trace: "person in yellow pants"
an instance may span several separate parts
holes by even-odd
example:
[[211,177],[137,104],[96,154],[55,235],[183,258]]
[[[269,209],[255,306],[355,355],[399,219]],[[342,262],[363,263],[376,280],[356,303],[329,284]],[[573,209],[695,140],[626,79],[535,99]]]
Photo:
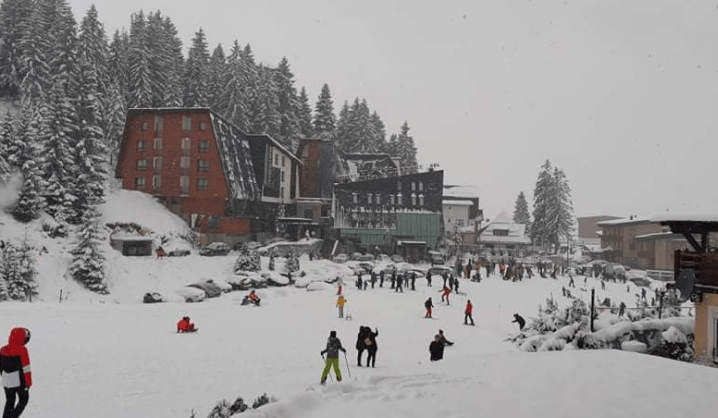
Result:
[[339,366],[339,357],[338,355],[339,351],[346,353],[346,351],[343,347],[340,340],[336,336],[336,331],[331,331],[325,349],[321,351],[322,358],[326,352],[327,355],[325,366],[321,378],[321,384],[325,384],[328,375],[331,367],[333,366],[336,377],[338,382],[341,382],[342,378]]

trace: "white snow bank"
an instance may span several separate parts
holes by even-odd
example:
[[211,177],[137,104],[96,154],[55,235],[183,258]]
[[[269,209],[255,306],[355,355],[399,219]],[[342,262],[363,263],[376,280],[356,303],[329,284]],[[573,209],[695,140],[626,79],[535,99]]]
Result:
[[150,195],[137,191],[119,189],[108,193],[103,204],[99,206],[102,224],[115,223],[136,223],[158,235],[179,235],[188,236],[193,233],[186,222],[166,209],[163,205]]
[[626,351],[641,353],[646,353],[647,351],[647,345],[639,341],[625,341],[621,343],[621,350]]
[[610,341],[615,340],[629,333],[637,331],[654,330],[667,330],[673,326],[685,334],[694,333],[694,318],[690,317],[672,317],[663,319],[646,319],[636,322],[622,321],[593,333],[595,338],[605,341]]
[[306,286],[306,290],[309,291],[332,291],[334,288],[334,286],[330,284],[322,282],[311,282]]
[[670,328],[662,333],[662,337],[666,342],[673,343],[687,343],[687,339],[684,333],[674,326],[670,326]]

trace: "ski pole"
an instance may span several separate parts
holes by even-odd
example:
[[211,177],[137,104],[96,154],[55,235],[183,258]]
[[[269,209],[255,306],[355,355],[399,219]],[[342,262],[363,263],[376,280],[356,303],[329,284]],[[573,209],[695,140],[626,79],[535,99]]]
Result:
[[345,361],[347,369],[348,374],[350,378],[352,377],[351,374],[347,357],[346,352],[347,351],[344,351]]

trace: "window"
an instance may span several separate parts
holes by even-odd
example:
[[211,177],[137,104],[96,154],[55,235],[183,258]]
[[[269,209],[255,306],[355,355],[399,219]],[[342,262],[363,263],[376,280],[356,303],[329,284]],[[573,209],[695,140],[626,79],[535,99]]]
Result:
[[372,200],[373,194],[371,193],[370,192],[367,196],[367,202],[368,204],[372,204]]
[[357,204],[358,202],[358,197],[356,193],[352,193],[353,201],[353,203]]
[[185,131],[191,131],[191,116],[182,116],[182,130]]
[[397,183],[397,190],[401,191],[401,181],[400,181],[398,182]]
[[508,236],[508,230],[504,230],[494,229],[493,231],[493,235],[496,236]]
[[275,166],[279,165],[279,157],[278,159],[279,155],[277,154],[275,154],[274,157],[274,164]]
[[304,218],[309,219],[313,219],[313,209],[305,209],[304,212]]
[[143,131],[147,131],[149,126],[149,123],[147,122],[142,122],[140,126],[140,130]]
[[191,148],[191,140],[192,139],[184,137],[186,138],[182,138],[181,143],[181,149],[184,150],[190,150]]
[[205,153],[209,151],[209,141],[205,140],[201,141],[199,141],[198,147],[198,151],[201,153]]
[[390,205],[394,205],[395,203],[395,197],[392,193],[392,195],[390,195]]
[[159,175],[153,175],[152,180],[152,185],[153,189],[157,189],[161,188],[161,176]]
[[381,203],[381,196],[382,195],[378,194],[376,196],[376,204],[380,205]]
[[397,203],[398,205],[402,205],[402,195],[403,194],[399,193],[397,195]]
[[199,178],[197,181],[197,190],[208,190],[209,181],[205,178]]
[[281,183],[284,183],[285,181],[286,172],[283,170],[281,170]]
[[147,141],[145,140],[139,140],[137,144],[137,151],[141,152],[145,150],[147,147]]
[[280,189],[280,198],[283,198],[284,196],[284,191],[285,189],[283,185]]
[[187,195],[189,191],[189,176],[180,176],[180,190],[182,195]]
[[206,131],[207,127],[207,123],[203,121],[202,121],[200,122],[199,123],[199,131]]
[[424,196],[425,195],[421,194],[419,196],[419,206],[424,206]]
[[199,160],[198,163],[198,171],[204,172],[208,172],[209,170],[209,161],[205,160]]
[[147,160],[145,159],[141,159],[136,161],[136,170],[139,171],[143,171],[147,169]]
[[162,157],[153,157],[153,168],[156,170],[161,170],[162,168]]
[[161,150],[162,148],[162,138],[155,138],[154,141],[154,149],[157,150]]
[[155,126],[154,128],[155,132],[162,132],[163,128],[163,116],[155,116]]
[[423,181],[419,181],[418,183],[418,187],[419,191],[423,191]]
[[180,167],[183,169],[189,169],[190,167],[190,157],[181,157],[181,162]]
[[283,154],[281,157],[281,165],[284,166],[285,164],[285,157]]
[[411,196],[412,206],[416,206],[417,197],[416,194],[412,193]]
[[146,182],[145,181],[145,177],[136,177],[135,180],[135,189],[138,190],[143,190],[145,187]]
[[415,191],[416,189],[416,182],[412,182],[411,184],[412,188],[412,191]]

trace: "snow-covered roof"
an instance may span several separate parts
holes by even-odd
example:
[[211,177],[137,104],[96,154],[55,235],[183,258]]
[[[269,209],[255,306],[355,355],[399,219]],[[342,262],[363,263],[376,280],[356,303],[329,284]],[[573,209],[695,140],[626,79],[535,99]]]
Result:
[[245,134],[233,125],[214,113],[210,112],[222,164],[230,197],[234,199],[255,200],[260,194],[255,175],[251,154],[250,143]]
[[444,186],[443,195],[446,196],[468,198],[478,198],[479,194],[478,190],[475,186],[465,185],[455,185],[445,184]]
[[303,164],[301,160],[292,152],[288,150],[281,144],[276,140],[270,136],[266,134],[247,134],[246,136],[250,138],[254,137],[255,138],[262,138],[266,139],[271,143],[273,147],[275,147],[279,149],[288,156],[293,159],[300,164]]
[[[485,243],[510,244],[528,244],[532,241],[525,234],[526,225],[513,222],[504,211],[502,212],[483,229],[479,238],[480,242]],[[507,231],[508,235],[494,235],[493,230]]]
[[658,239],[665,238],[684,239],[682,235],[673,233],[673,232],[668,231],[666,232],[652,233],[639,235],[635,236],[635,239]]
[[650,218],[650,221],[655,223],[672,221],[677,222],[718,222],[718,212],[711,213],[666,213],[655,215]]
[[118,234],[117,235],[113,235],[109,238],[112,240],[130,242],[149,242],[154,241],[154,238],[149,236],[128,235],[124,235]]
[[404,245],[426,245],[426,242],[424,241],[418,241],[400,240],[402,241],[397,241],[397,245],[401,246]]
[[442,203],[444,205],[468,206],[472,206],[474,204],[472,201],[468,200],[443,200]]
[[604,221],[596,223],[597,226],[607,226],[627,224],[636,223],[648,223],[652,222],[651,217],[635,217],[631,218],[624,218],[612,220]]

